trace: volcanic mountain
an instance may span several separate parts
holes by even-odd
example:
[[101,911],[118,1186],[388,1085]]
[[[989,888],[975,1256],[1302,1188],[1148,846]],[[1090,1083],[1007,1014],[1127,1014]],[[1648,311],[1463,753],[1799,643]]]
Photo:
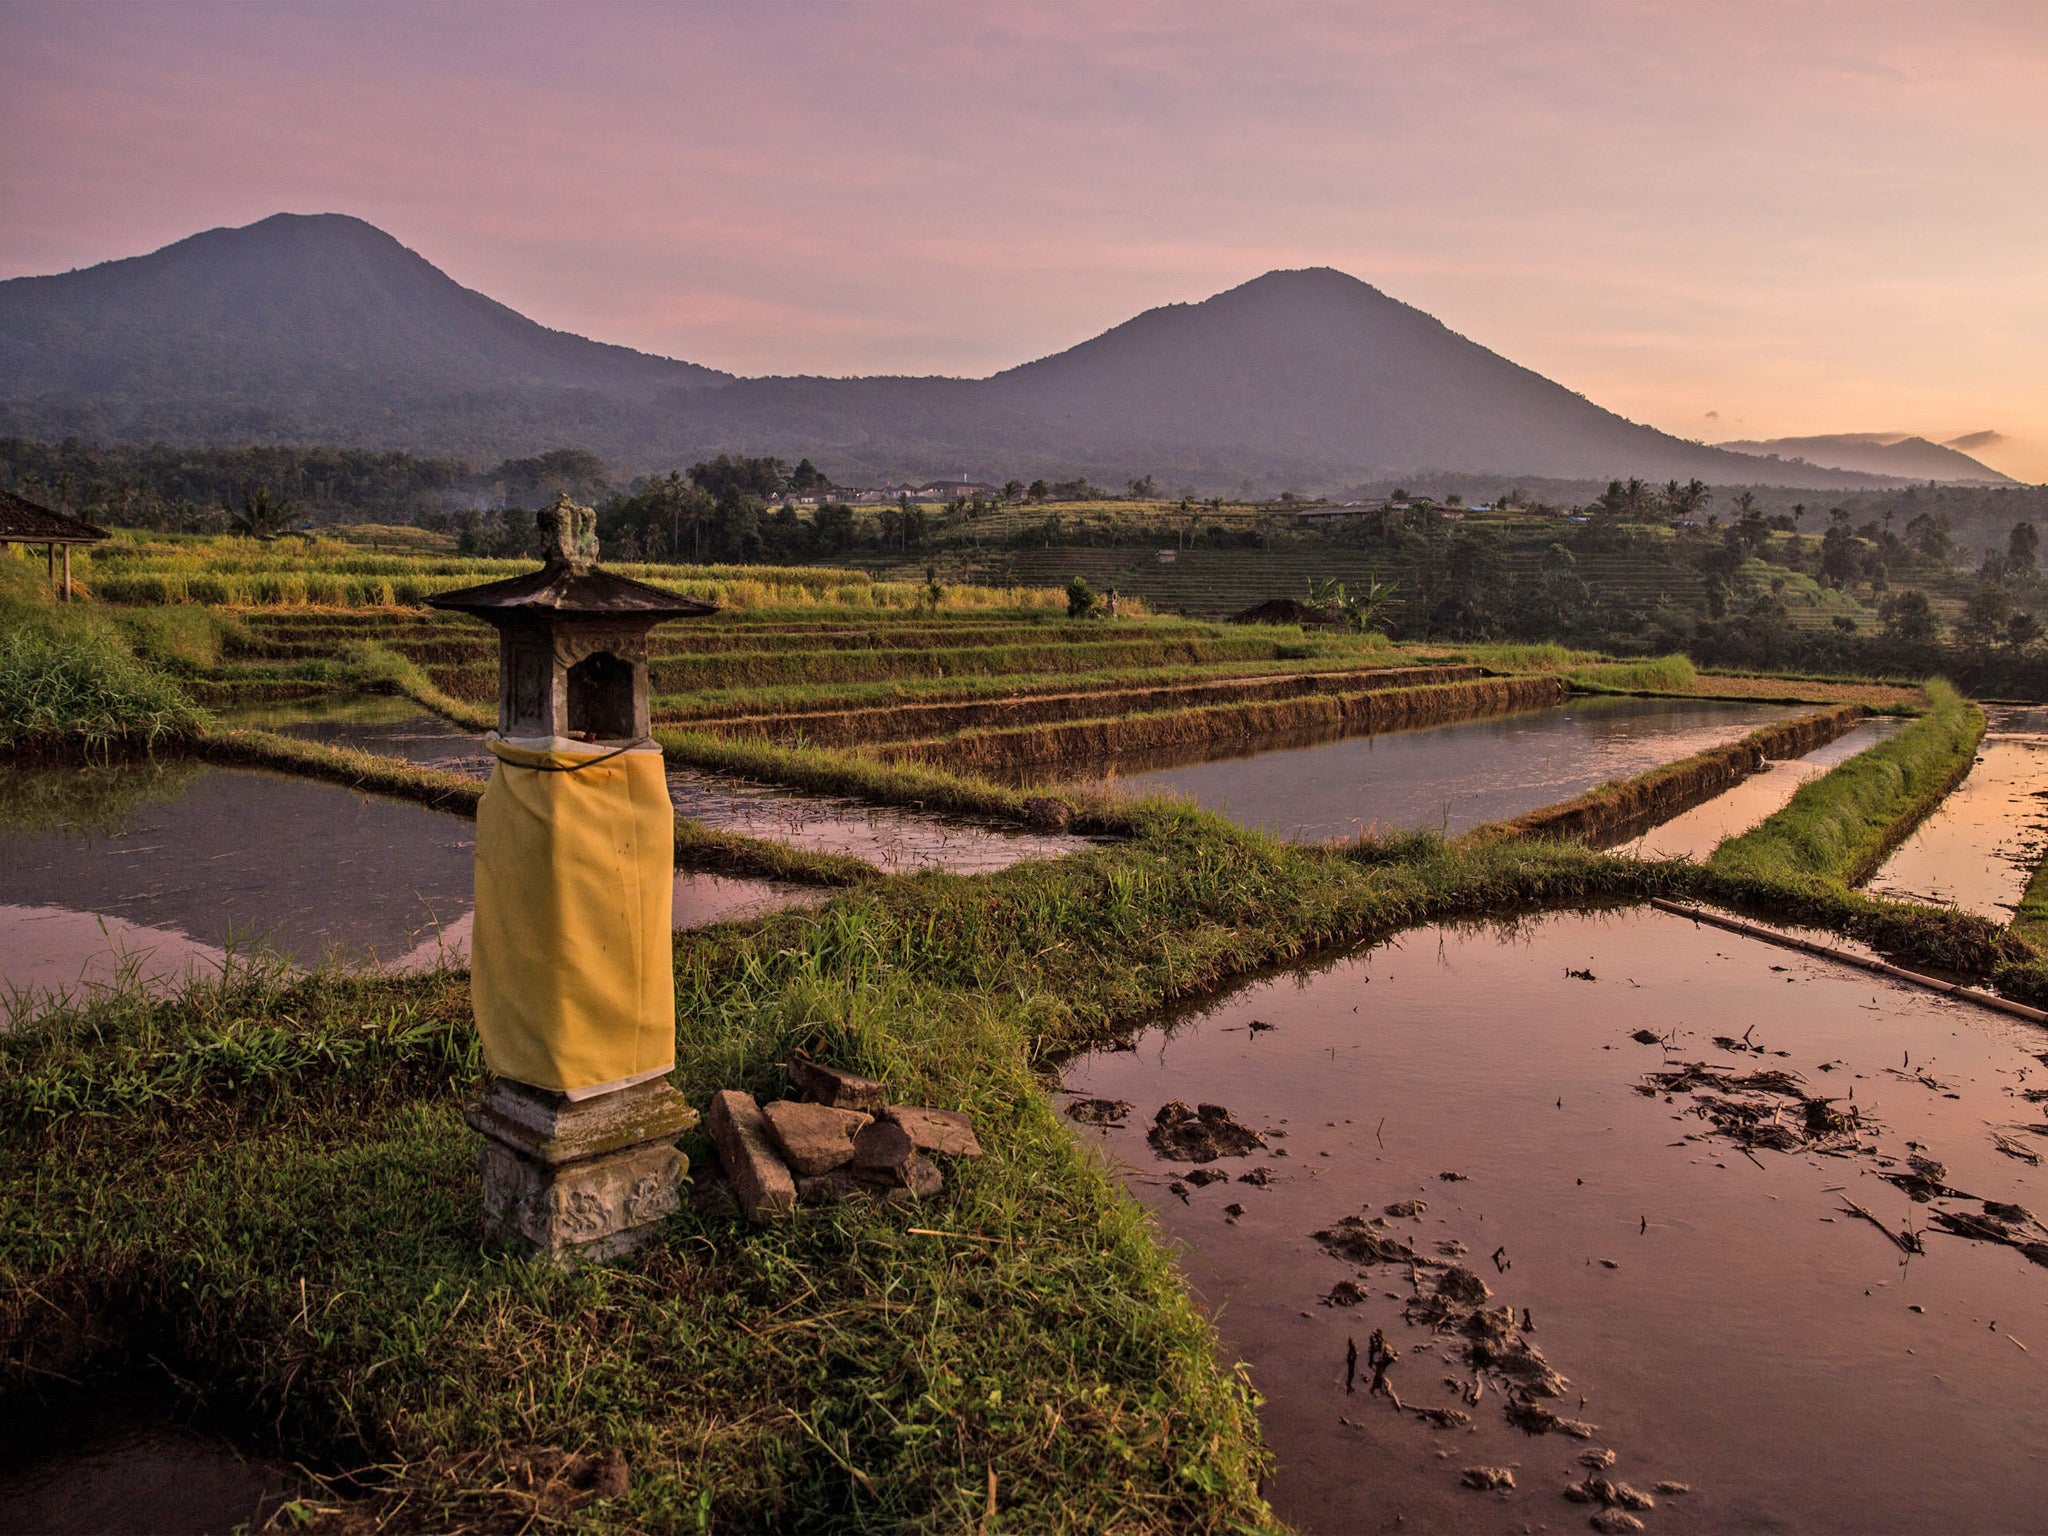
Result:
[[666,468],[718,451],[812,457],[844,477],[968,472],[988,479],[1085,474],[1114,483],[1148,472],[1169,485],[1326,487],[1430,469],[1595,479],[1632,476],[1825,487],[1876,483],[1869,475],[1707,448],[1628,421],[1453,332],[1432,317],[1331,268],[1273,272],[1200,303],[1158,307],[1064,352],[985,378],[745,378],[548,329],[455,281],[384,232],[346,215],[278,215],[243,228],[207,231],[153,253],[72,272],[0,282],[0,432],[119,441],[334,443],[484,459],[587,446],[624,471]]

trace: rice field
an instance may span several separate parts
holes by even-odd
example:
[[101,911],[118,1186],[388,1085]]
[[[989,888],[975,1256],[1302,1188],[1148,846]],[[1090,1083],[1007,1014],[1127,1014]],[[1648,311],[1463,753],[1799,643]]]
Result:
[[[110,603],[150,607],[192,603],[210,606],[364,608],[412,607],[439,593],[515,575],[531,568],[532,561],[479,559],[437,554],[369,551],[337,540],[288,538],[266,543],[234,538],[123,536],[93,550],[80,579],[93,596]],[[823,567],[626,565],[610,569],[722,607],[743,610],[829,608],[894,612],[1053,608],[1065,605],[1062,593],[1040,589],[908,580],[877,581],[862,571]]]
[[[111,1297],[176,1344],[180,1375],[207,1404],[282,1403],[267,1434],[289,1456],[378,1470],[338,1496],[363,1518],[423,1528],[525,1529],[538,1507],[516,1481],[540,1442],[615,1447],[633,1470],[632,1504],[587,1513],[591,1529],[683,1528],[686,1506],[729,1528],[821,1528],[846,1521],[852,1466],[884,1492],[899,1525],[989,1528],[1000,1480],[1002,1529],[1265,1529],[1258,1408],[1141,1212],[1059,1121],[1043,1063],[1121,1037],[1255,971],[1368,938],[1564,903],[1681,897],[1747,907],[2048,1001],[2048,971],[2001,925],[1849,889],[1967,767],[1982,717],[1946,687],[1704,675],[1679,658],[1619,660],[1556,646],[1403,646],[1369,637],[1148,615],[1071,619],[1060,591],[877,582],[855,571],[623,568],[721,603],[720,614],[655,633],[656,738],[683,766],[891,806],[978,816],[1102,840],[991,874],[896,877],[846,858],[783,848],[777,830],[677,828],[678,859],[736,877],[805,879],[827,903],[677,940],[681,1086],[697,1097],[734,1082],[773,1096],[793,1045],[973,1115],[990,1155],[950,1180],[941,1212],[832,1208],[775,1233],[750,1233],[710,1206],[677,1216],[675,1259],[519,1283],[473,1241],[472,1147],[454,1112],[479,1070],[461,975],[314,977],[203,988],[167,1001],[115,994],[0,1046],[0,1143],[30,1176],[1,1181],[0,1324],[27,1341],[96,1336]],[[1186,803],[1000,777],[1066,756],[1249,742],[1303,726],[1360,732],[1467,721],[1603,691],[1817,709],[1468,837],[1416,833],[1289,845]],[[419,594],[511,574],[521,563],[128,540],[94,564],[102,633],[152,679],[208,704],[367,692],[406,694],[474,731],[494,718],[495,637],[479,623],[423,608]],[[1868,707],[1926,712],[1888,745],[1842,765],[1711,861],[1609,858],[1587,848],[1852,724]],[[196,752],[417,801],[475,801],[476,783],[454,772],[214,725]],[[1592,976],[1544,955],[1543,972],[1574,1006]],[[1549,1340],[1603,1311],[1539,1303]],[[124,1370],[143,1349],[122,1332],[105,1351]],[[1265,1046],[1282,1053],[1301,1030],[1297,1010]],[[1465,1014],[1492,1028],[1521,1001]],[[730,1427],[707,1442],[699,1405]],[[1591,712],[1645,701],[1579,698]],[[1541,1271],[1532,1239],[1517,1275]]]

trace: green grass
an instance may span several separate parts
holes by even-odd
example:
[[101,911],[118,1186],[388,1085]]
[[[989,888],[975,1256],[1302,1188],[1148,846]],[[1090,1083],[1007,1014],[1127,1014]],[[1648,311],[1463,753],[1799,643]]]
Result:
[[[531,561],[474,559],[428,551],[370,551],[334,540],[283,539],[268,543],[230,537],[192,538],[127,534],[97,548],[81,570],[95,597],[138,607],[195,603],[209,606],[383,608],[421,604],[430,595],[531,570]],[[918,610],[929,602],[922,580],[876,581],[864,571],[826,567],[648,565],[627,563],[610,568],[730,609],[831,607],[889,611]],[[1065,599],[1055,591],[942,582],[938,611],[1059,607]]]
[[653,707],[658,718],[676,723],[757,714],[783,714],[882,707],[899,703],[960,703],[1040,694],[1109,691],[1204,682],[1353,670],[1362,666],[1400,665],[1400,657],[1368,652],[1358,655],[1320,653],[1317,658],[1091,670],[1048,677],[1038,673],[1012,673],[952,678],[898,678],[851,684],[822,683],[706,690],[656,695]]
[[1843,885],[1859,885],[1968,772],[1986,724],[1982,712],[1938,678],[1925,684],[1929,707],[1922,716],[1890,738],[1802,786],[1788,805],[1751,831],[1720,845],[1710,865],[1729,876],[1776,882],[1825,882]]
[[2034,870],[2011,923],[2013,932],[2044,952],[2048,952],[2048,857],[2044,857]]
[[853,750],[784,746],[747,738],[731,739],[704,733],[657,728],[653,735],[672,761],[708,771],[820,794],[849,796],[877,804],[1029,824],[1034,821],[1032,802],[1043,799],[1063,806],[1076,832],[1127,836],[1179,814],[1179,804],[1156,796],[1140,800],[1067,788],[1053,795],[1002,786],[975,776],[912,764],[885,762]]
[[190,736],[203,723],[203,715],[169,675],[139,659],[112,622],[86,604],[60,605],[50,601],[27,562],[0,558],[0,754],[21,757],[95,757],[149,750]]
[[1690,694],[1698,691],[1699,677],[1690,659],[1680,654],[1637,661],[1611,662],[1576,668],[1566,674],[1573,688],[1595,693],[1667,693]]

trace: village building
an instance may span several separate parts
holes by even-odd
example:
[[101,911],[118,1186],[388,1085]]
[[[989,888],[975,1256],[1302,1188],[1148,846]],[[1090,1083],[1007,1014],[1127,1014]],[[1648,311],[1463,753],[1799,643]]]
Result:
[[915,499],[947,500],[977,496],[994,497],[999,494],[999,487],[986,483],[960,479],[930,481],[909,491]]

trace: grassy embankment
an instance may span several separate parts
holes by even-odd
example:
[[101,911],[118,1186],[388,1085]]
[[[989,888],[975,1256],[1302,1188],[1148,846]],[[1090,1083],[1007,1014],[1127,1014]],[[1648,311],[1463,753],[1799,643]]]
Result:
[[1751,831],[1725,843],[1714,853],[1712,865],[1730,877],[1794,884],[1817,881],[1842,886],[1858,886],[1878,869],[1884,858],[1967,775],[1986,725],[1982,712],[1943,681],[1931,680],[1926,686],[1928,711],[1894,736],[1801,787],[1788,805]]
[[[1907,966],[1986,980],[2017,1000],[2048,1007],[2048,964],[2022,934],[1969,913],[1869,895],[1856,888],[1968,773],[1985,725],[1982,712],[1943,681],[1923,685],[1928,708],[1897,734],[1802,786],[1788,806],[1746,834],[1727,840],[1688,878],[1687,894],[1762,918],[1858,939]],[[1578,798],[1465,834],[1454,847],[1481,848],[1532,839],[1604,844],[1633,835],[1740,778],[1758,755],[1801,753],[1853,726],[1863,709],[1848,705],[1760,729],[1743,740],[1597,788]]]
[[0,557],[0,755],[22,758],[83,757],[98,758],[144,752],[187,739],[201,728],[204,716],[168,675],[140,659],[122,633],[105,615],[85,605],[61,605],[51,600],[40,573],[19,557]]
[[1121,681],[1110,686],[1060,691],[1013,692],[971,701],[902,701],[890,705],[717,716],[694,715],[687,718],[716,733],[816,746],[872,744],[969,730],[1037,725],[1086,718],[1123,716],[1221,704],[1253,703],[1377,687],[1406,687],[1463,680],[1480,675],[1478,667],[1357,667],[1306,672],[1293,669],[1267,676],[1245,674],[1183,682],[1163,682],[1155,671],[1142,682]]
[[[819,612],[808,621],[745,615],[671,626],[656,637],[655,672],[699,685],[656,697],[657,735],[677,763],[802,790],[849,795],[882,803],[1109,833],[1130,833],[1145,814],[1111,798],[1060,792],[1058,803],[982,779],[1028,762],[1050,773],[1062,763],[1172,744],[1248,738],[1295,726],[1388,729],[1552,701],[1564,686],[1680,692],[1699,681],[1683,659],[1617,664],[1552,644],[1398,648],[1383,640],[1276,630],[1233,630],[1174,621],[1079,623],[1041,616],[1024,621],[909,614],[837,628],[845,617]],[[488,725],[495,650],[482,627],[440,615],[412,613],[401,620],[284,611],[246,615],[237,645],[251,671],[333,667],[404,693],[444,716],[479,730]],[[1510,674],[1503,680],[1464,683],[1473,668]],[[941,643],[923,651],[900,642],[910,632]],[[862,643],[817,649],[820,635]],[[1414,686],[1442,679],[1462,686]]]
[[1414,686],[1375,686],[1346,691],[1314,692],[1287,699],[1189,706],[1153,712],[1104,714],[1089,718],[1014,727],[964,728],[944,737],[885,745],[874,751],[888,762],[931,764],[969,773],[1032,767],[1048,769],[1078,759],[1096,763],[1124,755],[1224,741],[1256,741],[1285,732],[1373,733],[1443,724],[1563,703],[1567,687],[1554,677],[1476,678]]
[[1600,848],[1628,840],[1731,787],[1769,760],[1800,757],[1851,729],[1866,716],[1860,705],[1842,705],[1759,728],[1737,741],[1714,747],[1623,780],[1608,782],[1573,798],[1478,830],[1489,842],[1535,837],[1566,838]]
[[2012,919],[2011,928],[2014,933],[2042,951],[2048,952],[2048,857],[2036,867]]
[[[268,768],[413,801],[440,811],[474,820],[485,785],[481,779],[364,752],[260,730],[210,730],[191,743],[190,750],[208,760],[234,766]],[[878,877],[873,867],[855,858],[795,848],[779,842],[720,831],[680,816],[675,820],[675,858],[680,871],[834,886],[861,884]]]

